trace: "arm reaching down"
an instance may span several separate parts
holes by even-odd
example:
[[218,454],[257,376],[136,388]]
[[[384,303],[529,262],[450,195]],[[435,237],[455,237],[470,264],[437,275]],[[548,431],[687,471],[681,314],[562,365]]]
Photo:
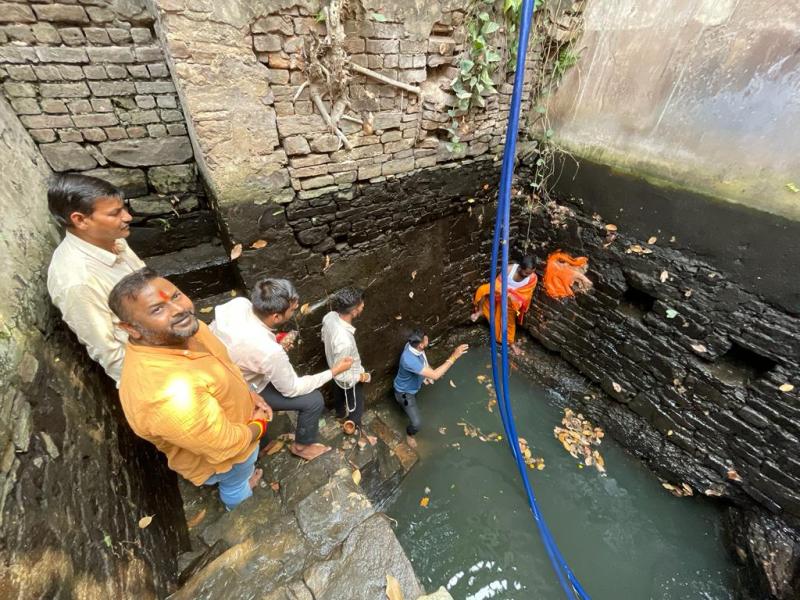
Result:
[[469,347],[467,344],[462,344],[455,349],[448,358],[438,367],[434,369],[429,366],[425,366],[419,374],[428,379],[435,381],[442,377],[456,361],[459,358],[468,351]]

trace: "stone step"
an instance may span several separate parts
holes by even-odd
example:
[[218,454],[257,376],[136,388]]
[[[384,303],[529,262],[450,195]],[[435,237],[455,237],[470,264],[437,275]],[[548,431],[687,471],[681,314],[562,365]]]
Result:
[[[258,464],[264,471],[262,483],[254,492],[254,496],[231,512],[223,511],[214,488],[196,487],[182,480],[180,484],[193,550],[181,557],[181,587],[171,599],[252,598],[254,589],[258,589],[257,597],[275,599],[362,599],[383,598],[387,573],[399,579],[406,598],[418,598],[423,591],[386,517],[379,512],[379,502],[393,492],[414,461],[400,460],[397,450],[404,453],[402,436],[388,425],[381,415],[368,410],[364,419],[366,429],[376,432],[379,438],[377,445],[360,448],[353,438],[344,436],[332,413],[325,413],[319,440],[334,447],[332,451],[311,462],[302,461],[288,451],[288,442],[275,453],[259,457]],[[273,440],[295,428],[287,413],[278,413],[268,429],[268,438]],[[359,484],[353,477],[354,470],[359,468],[361,475]]]
[[235,288],[238,284],[235,269],[224,248],[218,241],[212,241],[165,254],[150,257],[145,261],[150,267],[169,279],[191,298],[202,298],[226,292]]

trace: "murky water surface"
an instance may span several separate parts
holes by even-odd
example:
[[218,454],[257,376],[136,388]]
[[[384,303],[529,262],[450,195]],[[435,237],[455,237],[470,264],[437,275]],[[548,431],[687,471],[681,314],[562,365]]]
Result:
[[[676,498],[642,465],[606,436],[599,448],[606,462],[606,478],[592,468],[580,468],[553,436],[553,427],[560,423],[564,401],[556,394],[513,372],[510,388],[519,434],[528,440],[534,456],[543,456],[546,466],[543,471],[529,471],[539,503],[559,547],[593,600],[642,600],[731,599],[732,565],[723,545],[720,514],[710,503],[696,498]],[[456,599],[563,599],[532,518],[513,461],[505,442],[494,443],[466,437],[457,422],[464,421],[486,433],[503,433],[498,411],[487,412],[488,391],[475,378],[482,374],[490,378],[487,348],[474,348],[437,385],[424,387],[419,396],[425,427],[418,437],[421,460],[405,481],[398,497],[387,511],[398,521],[397,533],[426,589],[433,590],[443,584]],[[419,506],[423,496],[430,498],[428,507]]]

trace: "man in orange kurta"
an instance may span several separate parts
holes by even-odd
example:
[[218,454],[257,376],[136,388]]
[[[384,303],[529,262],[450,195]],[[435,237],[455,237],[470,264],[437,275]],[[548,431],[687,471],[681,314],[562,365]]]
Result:
[[[518,263],[510,265],[508,271],[508,311],[507,330],[508,340],[513,354],[520,354],[521,350],[515,343],[516,326],[517,322],[521,324],[526,313],[530,306],[533,293],[537,284],[537,277],[534,271],[534,261],[532,257],[526,256]],[[489,308],[490,283],[486,283],[480,286],[476,291],[473,302],[473,312],[471,317],[474,322],[482,314],[488,321],[490,317]],[[495,319],[496,337],[499,344],[502,339],[501,308],[500,304],[501,294],[501,277],[498,276],[496,281],[495,298],[496,296]]]
[[172,284],[149,269],[142,269],[123,278],[111,291],[108,303],[129,335],[120,382],[120,399],[125,416],[135,433],[151,442],[167,456],[169,467],[196,485],[219,483],[220,499],[229,510],[250,496],[261,475],[261,470],[253,468],[258,452],[258,440],[264,433],[273,413],[261,397],[251,392],[237,366],[231,361],[223,344],[195,317],[193,304]]

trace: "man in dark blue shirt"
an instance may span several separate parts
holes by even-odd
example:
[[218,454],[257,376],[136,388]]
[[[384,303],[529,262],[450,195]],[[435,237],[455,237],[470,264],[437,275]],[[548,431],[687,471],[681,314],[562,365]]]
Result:
[[411,421],[407,428],[407,443],[412,447],[417,447],[413,436],[418,432],[421,425],[421,417],[416,402],[416,395],[423,383],[431,383],[441,378],[460,356],[467,352],[468,344],[463,344],[457,347],[441,365],[435,369],[430,367],[424,352],[429,342],[428,337],[420,330],[414,330],[409,336],[405,347],[401,355],[398,371],[394,381],[394,391],[396,399]]

